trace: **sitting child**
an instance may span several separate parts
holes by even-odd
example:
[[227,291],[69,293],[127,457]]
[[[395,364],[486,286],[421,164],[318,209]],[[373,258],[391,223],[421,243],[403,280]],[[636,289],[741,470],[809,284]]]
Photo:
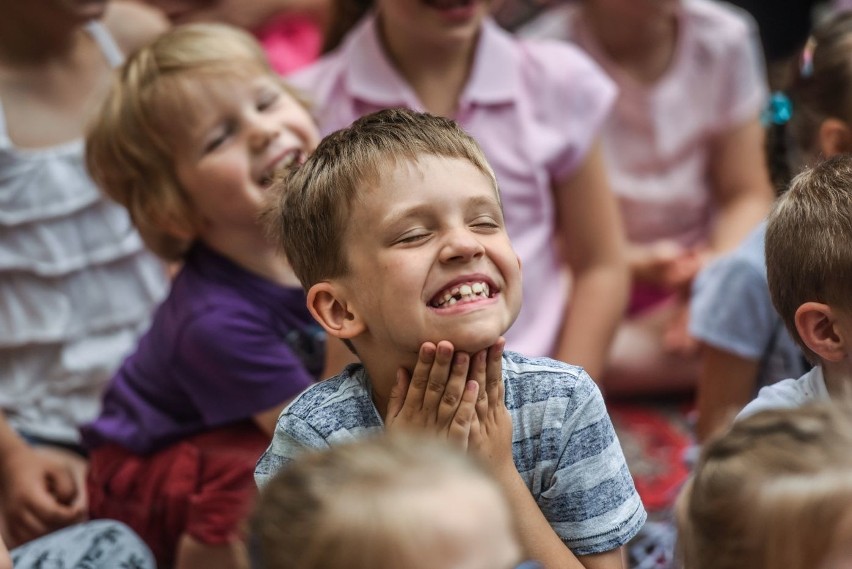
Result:
[[504,353],[502,336],[519,313],[522,292],[519,261],[507,236],[495,177],[477,143],[448,119],[397,109],[368,115],[324,139],[307,162],[273,188],[265,219],[308,292],[308,308],[331,336],[347,340],[364,363],[307,390],[280,415],[272,444],[258,463],[255,476],[260,486],[306,448],[321,448],[381,431],[402,429],[428,431],[456,442],[482,457],[505,490],[520,527],[521,542],[528,554],[548,567],[622,568],[620,547],[639,531],[646,517],[597,386],[583,369],[545,358],[530,359],[515,353]]
[[840,569],[852,563],[852,520],[850,506],[852,502],[852,420],[849,409],[827,404],[814,404],[802,408],[765,411],[738,422],[727,433],[705,445],[693,477],[685,486],[677,504],[679,550],[686,569]]
[[768,220],[765,239],[767,277],[772,301],[790,333],[811,361],[818,365],[798,379],[787,379],[760,389],[757,397],[742,410],[738,418],[766,409],[799,406],[811,401],[845,397],[852,387],[852,299],[848,291],[852,282],[852,156],[841,154],[805,170],[794,178],[789,189],[778,201]]
[[259,547],[258,566],[267,569],[393,569],[450,569],[462,567],[472,569],[520,568],[533,569],[539,565],[531,561],[519,565],[522,553],[516,526],[502,489],[483,465],[451,446],[432,439],[396,435],[368,439],[302,455],[290,467],[279,472],[263,489],[253,520],[252,533]]
[[81,430],[92,459],[88,482],[92,516],[118,519],[130,525],[150,545],[161,565],[181,567],[239,566],[244,555],[238,527],[256,492],[252,477],[255,462],[269,442],[278,413],[291,398],[322,376],[326,337],[305,307],[305,294],[291,270],[256,222],[262,199],[277,170],[303,160],[319,138],[310,114],[270,68],[257,42],[246,33],[220,24],[196,24],[177,27],[131,57],[122,69],[87,139],[89,169],[111,197],[126,207],[148,245],[166,259],[184,263],[150,328],[108,386],[100,416]]
[[[761,224],[734,253],[711,264],[696,279],[692,292],[690,323],[690,334],[701,342],[701,368],[697,388],[698,419],[696,429],[699,441],[703,441],[716,430],[726,428],[737,414],[757,393],[760,388],[785,378],[800,376],[810,368],[772,305],[767,282],[764,252],[765,224]],[[770,130],[771,157],[778,186],[784,189],[788,186],[791,171],[796,172],[825,158],[852,151],[852,141],[849,135],[852,122],[852,76],[848,71],[852,48],[852,14],[833,16],[815,29],[810,43],[802,54],[803,65],[788,89],[789,99],[775,95],[764,117]]]

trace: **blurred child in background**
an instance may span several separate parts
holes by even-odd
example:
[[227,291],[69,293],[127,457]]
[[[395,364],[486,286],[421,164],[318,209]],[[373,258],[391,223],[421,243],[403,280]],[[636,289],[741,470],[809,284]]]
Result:
[[697,377],[696,347],[687,332],[689,293],[693,278],[709,259],[736,247],[766,214],[773,195],[765,162],[763,130],[758,118],[766,100],[766,82],[757,31],[747,14],[710,0],[583,0],[550,9],[525,27],[521,35],[571,40],[586,51],[619,87],[615,110],[603,128],[603,147],[611,183],[620,205],[629,245],[628,256],[634,282],[628,315],[615,339],[610,367],[602,379],[606,390],[611,394],[660,393],[693,388]]
[[252,522],[252,533],[258,549],[258,566],[267,569],[451,569],[533,569],[541,566],[531,562],[521,564],[523,554],[515,525],[523,522],[514,518],[501,487],[483,465],[451,445],[431,438],[395,435],[352,442],[305,454],[270,480],[262,491]]
[[124,65],[87,137],[87,159],[94,176],[114,199],[125,206],[150,247],[166,260],[182,260],[183,265],[150,328],[110,383],[100,416],[83,428],[83,439],[92,456],[88,484],[93,516],[120,519],[137,531],[153,549],[159,563],[180,568],[241,567],[245,560],[239,525],[257,490],[251,477],[256,460],[268,444],[279,412],[290,399],[325,373],[339,372],[340,364],[327,356],[325,336],[305,307],[305,295],[289,265],[261,229],[256,219],[265,193],[278,171],[303,161],[318,141],[317,129],[304,105],[271,69],[258,43],[244,31],[221,24],[194,24],[177,27],[137,53]]
[[705,445],[693,476],[683,489],[677,504],[679,547],[684,569],[843,569],[852,565],[852,509],[852,421],[849,408],[824,404],[792,409],[764,411],[734,424],[730,431]]
[[76,428],[96,416],[105,384],[138,339],[166,288],[166,276],[162,263],[146,251],[125,210],[104,196],[86,172],[82,137],[86,120],[101,105],[112,69],[129,53],[166,29],[167,23],[153,10],[134,3],[115,1],[21,3],[14,0],[1,0],[0,29],[0,265],[0,406],[11,427],[4,420],[0,433],[0,507],[11,547],[83,518],[87,508],[84,484],[86,461]]
[[[727,426],[737,412],[754,397],[759,389],[781,379],[800,376],[810,368],[771,303],[766,277],[764,250],[765,224],[761,224],[734,254],[710,265],[697,279],[693,293],[690,333],[702,343],[702,364],[698,387],[698,438],[700,442],[714,431]],[[790,174],[821,159],[852,151],[852,106],[848,103],[852,92],[852,15],[846,14],[829,19],[815,30],[802,59],[802,66],[787,92],[775,95],[767,116],[774,169],[780,189],[786,189]]]

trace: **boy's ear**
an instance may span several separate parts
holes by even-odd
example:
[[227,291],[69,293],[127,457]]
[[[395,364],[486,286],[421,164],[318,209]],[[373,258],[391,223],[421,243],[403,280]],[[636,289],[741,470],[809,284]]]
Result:
[[852,152],[852,130],[846,122],[836,118],[827,118],[820,124],[818,135],[819,149],[822,155],[827,158],[840,154]]
[[805,345],[822,359],[831,362],[841,361],[845,356],[847,349],[847,343],[851,338],[844,338],[842,332],[836,324],[836,318],[831,307],[827,304],[815,302],[806,302],[799,307],[795,314],[795,323],[797,330]]
[[326,331],[330,335],[342,339],[350,339],[360,334],[365,330],[365,325],[359,316],[352,311],[346,300],[345,292],[339,284],[326,281],[311,286],[307,294],[307,306],[312,315]]

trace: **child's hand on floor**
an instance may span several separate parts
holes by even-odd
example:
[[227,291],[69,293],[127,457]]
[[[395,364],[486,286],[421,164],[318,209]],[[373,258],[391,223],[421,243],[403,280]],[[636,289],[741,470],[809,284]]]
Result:
[[479,385],[476,381],[468,378],[471,358],[466,352],[454,352],[453,344],[442,340],[437,346],[427,341],[421,347],[417,363],[410,376],[404,368],[397,372],[397,380],[389,397],[386,425],[387,430],[402,429],[433,432],[465,448],[468,444],[471,427],[476,416],[476,404]]
[[505,404],[505,387],[502,375],[502,357],[505,341],[501,336],[493,346],[474,355],[471,367],[471,376],[479,386],[479,395],[476,405],[476,415],[470,433],[469,448],[496,470],[507,468],[515,469],[512,451],[512,422],[510,414]]

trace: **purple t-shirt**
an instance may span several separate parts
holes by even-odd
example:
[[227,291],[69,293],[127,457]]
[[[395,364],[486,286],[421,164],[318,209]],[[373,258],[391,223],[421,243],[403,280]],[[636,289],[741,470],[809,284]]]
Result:
[[183,268],[175,279],[170,294],[156,312],[151,328],[141,339],[135,352],[127,358],[110,383],[103,400],[103,409],[97,419],[81,428],[83,444],[89,449],[108,443],[116,443],[133,452],[143,454],[155,451],[185,437],[249,418],[293,397],[316,380],[322,371],[325,357],[325,334],[306,309],[304,290],[296,287],[283,287],[248,271],[199,243],[187,257]]

